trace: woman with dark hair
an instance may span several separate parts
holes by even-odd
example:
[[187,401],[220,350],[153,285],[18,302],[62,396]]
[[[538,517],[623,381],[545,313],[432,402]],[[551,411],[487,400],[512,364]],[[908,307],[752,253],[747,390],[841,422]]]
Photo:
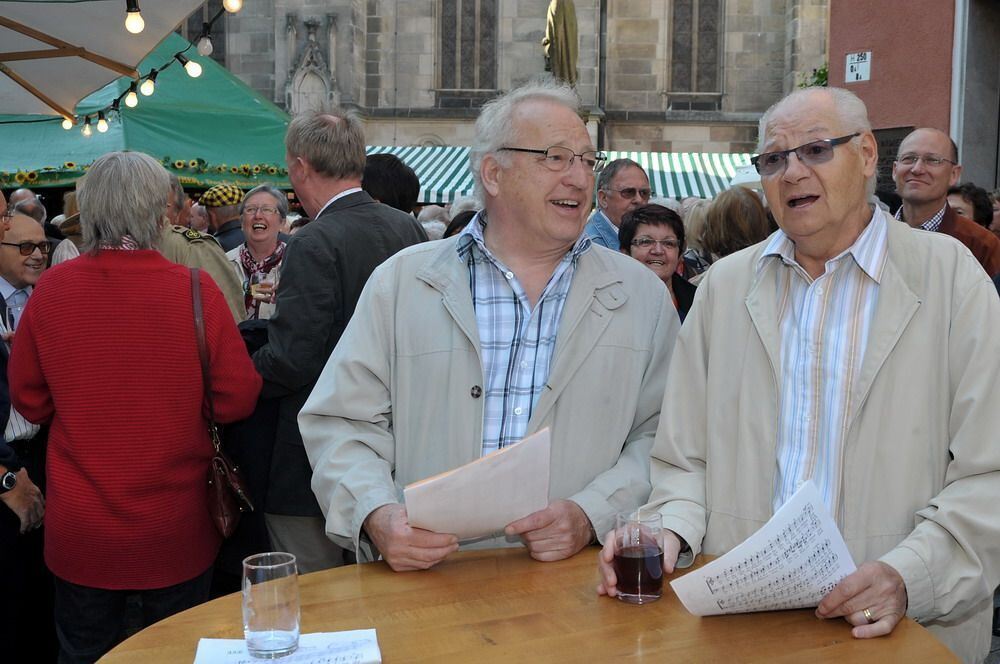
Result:
[[623,214],[618,234],[621,251],[642,262],[661,278],[670,293],[682,323],[693,302],[695,287],[676,272],[685,248],[685,234],[683,222],[677,213],[661,205],[649,204]]
[[[46,467],[45,561],[55,578],[55,614],[61,662],[95,661],[125,637],[127,597],[138,595],[141,605],[143,627],[208,599],[212,566],[222,539],[210,515],[207,477],[214,452],[206,418],[206,398],[211,398],[218,422],[241,420],[253,411],[262,382],[242,343],[226,300],[212,278],[166,260],[156,249],[171,187],[169,175],[159,162],[139,152],[112,152],[97,159],[77,186],[83,236],[80,257],[54,267],[42,276],[29,298],[12,343],[8,375],[13,406],[30,422],[50,424]],[[210,391],[206,394],[196,330],[192,281],[199,284]]]

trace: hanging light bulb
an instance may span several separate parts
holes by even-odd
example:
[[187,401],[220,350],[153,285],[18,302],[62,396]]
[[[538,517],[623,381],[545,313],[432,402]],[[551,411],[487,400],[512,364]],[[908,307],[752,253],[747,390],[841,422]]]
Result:
[[183,66],[190,77],[195,78],[199,77],[202,73],[202,66],[197,62],[189,59],[181,53],[179,53],[174,56]]
[[89,138],[92,134],[91,124],[89,116],[85,120],[84,126],[82,130],[82,135]]
[[155,80],[158,72],[154,68],[150,73],[146,79],[140,86],[139,91],[145,96],[151,96],[155,90]]
[[125,22],[125,27],[131,34],[139,34],[144,30],[145,24],[140,12],[138,0],[126,0],[126,6],[127,12]]
[[103,111],[100,111],[98,117],[97,128],[98,132],[103,133],[108,132],[109,126]]
[[130,87],[129,90],[124,99],[126,106],[130,108],[135,108],[138,104],[138,96],[136,93],[137,87],[137,83],[133,82]]
[[199,54],[204,57],[210,56],[214,50],[214,46],[210,35],[206,34],[198,40],[196,48]]
[[230,13],[236,13],[242,8],[243,4],[243,0],[223,0],[223,6],[226,11]]
[[65,117],[62,122],[62,128],[65,130],[70,130],[73,126],[73,122],[71,118]]

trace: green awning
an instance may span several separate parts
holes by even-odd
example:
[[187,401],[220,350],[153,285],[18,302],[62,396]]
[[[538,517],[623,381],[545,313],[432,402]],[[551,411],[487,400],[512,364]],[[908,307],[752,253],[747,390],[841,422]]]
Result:
[[[610,151],[608,159],[630,158],[642,165],[649,175],[655,196],[680,199],[689,196],[711,198],[730,187],[730,181],[740,167],[749,164],[750,153],[667,153]],[[472,194],[473,179],[468,167],[468,147],[403,147],[369,146],[368,153],[393,153],[413,169],[421,181],[420,203],[446,204],[460,196]]]
[[[34,116],[0,116],[0,186],[7,188],[28,185],[35,187],[72,185],[98,156],[117,150],[135,150],[151,155],[179,176],[184,185],[205,187],[228,181],[246,189],[265,182],[288,188],[284,159],[284,136],[289,119],[285,112],[258,94],[210,58],[199,56],[193,47],[184,54],[202,65],[203,74],[191,79],[177,61],[157,75],[154,95],[148,97],[139,95],[139,103],[134,109],[121,104],[120,113],[108,118],[109,130],[100,134],[93,123],[91,137],[83,137],[80,126],[64,131],[59,118],[52,120]],[[79,117],[108,107],[130,85],[131,79],[123,77],[83,99],[75,110]],[[143,74],[172,60],[174,54],[184,50],[190,43],[172,32],[138,67]]]

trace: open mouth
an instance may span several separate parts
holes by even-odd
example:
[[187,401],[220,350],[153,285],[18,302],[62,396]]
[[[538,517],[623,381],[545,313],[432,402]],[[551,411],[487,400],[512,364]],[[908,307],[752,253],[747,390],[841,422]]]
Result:
[[561,199],[550,201],[556,206],[568,209],[576,209],[579,207],[580,203],[577,201],[566,199]]
[[266,231],[267,229],[267,225],[265,224],[257,223],[253,223],[251,228],[255,231]]
[[792,198],[788,201],[787,205],[792,208],[801,208],[810,205],[818,200],[818,196],[812,195],[807,195],[805,196],[800,196]]
[[662,266],[665,264],[663,261],[655,260],[647,260],[645,264],[650,265]]

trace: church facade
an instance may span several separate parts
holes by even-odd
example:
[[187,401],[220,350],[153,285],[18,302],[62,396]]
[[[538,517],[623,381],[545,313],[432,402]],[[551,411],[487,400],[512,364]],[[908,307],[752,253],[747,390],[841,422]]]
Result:
[[[354,109],[364,118],[369,145],[468,145],[479,106],[490,98],[544,72],[547,0],[246,0],[240,13],[226,16],[213,56],[250,86],[292,113],[334,104]],[[674,152],[746,152],[754,150],[757,119],[770,104],[826,66],[828,0],[578,0],[572,3],[576,18],[577,86],[594,138],[602,149]],[[185,27],[188,37],[197,36],[204,16],[195,14]],[[202,11],[209,16],[221,0],[212,0]]]

